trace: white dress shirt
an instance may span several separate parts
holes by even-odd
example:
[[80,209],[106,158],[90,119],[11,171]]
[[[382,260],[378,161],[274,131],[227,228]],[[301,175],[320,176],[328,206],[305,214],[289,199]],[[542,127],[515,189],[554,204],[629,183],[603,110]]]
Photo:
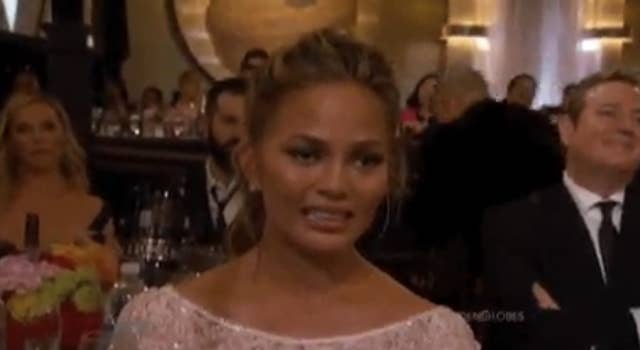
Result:
[[[220,213],[220,207],[223,203],[220,203],[220,201],[224,202],[222,214],[224,217],[225,224],[229,225],[233,222],[240,210],[243,203],[241,192],[237,190],[238,188],[238,182],[235,178],[226,185],[214,176],[212,171],[213,163],[213,158],[208,158],[205,164],[207,177],[206,178],[207,194],[210,216],[215,230],[221,229],[219,227],[215,227]],[[212,196],[211,189],[215,189],[216,193],[216,197]]]
[[[603,201],[612,201],[617,203],[612,212],[612,221],[619,235],[621,228],[622,211],[625,198],[625,190],[623,189],[606,198],[603,197],[579,185],[565,172],[564,175],[564,183],[577,206],[580,213],[588,229],[590,238],[592,242],[598,261],[602,278],[606,282],[607,278],[603,263],[601,250],[598,237],[599,233],[599,229],[603,219],[601,209],[596,205]],[[635,320],[639,339],[640,339],[640,308],[634,308],[630,310]]]

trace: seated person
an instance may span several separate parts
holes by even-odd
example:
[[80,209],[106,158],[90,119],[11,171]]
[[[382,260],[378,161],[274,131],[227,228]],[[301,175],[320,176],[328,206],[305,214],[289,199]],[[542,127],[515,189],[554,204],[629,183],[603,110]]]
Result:
[[141,132],[143,137],[165,137],[165,122],[164,117],[165,113],[164,100],[162,90],[154,86],[150,86],[145,88],[142,94],[138,110],[141,118]]
[[114,137],[129,136],[133,133],[129,112],[128,99],[124,83],[116,81],[111,81],[106,84],[104,112],[98,126],[98,134],[102,136]]
[[0,127],[0,240],[11,243],[19,249],[23,249],[23,239],[26,213],[36,213],[40,220],[40,245],[45,247],[55,243],[67,243],[91,238],[107,244],[117,250],[117,244],[114,238],[114,231],[108,206],[99,198],[89,195],[89,182],[87,175],[85,154],[71,130],[69,118],[60,103],[52,98],[40,95],[14,98],[7,103]]
[[401,116],[402,123],[404,128],[412,136],[421,134],[429,125],[434,119],[433,106],[433,97],[437,88],[438,80],[438,76],[434,74],[427,74],[420,79],[406,102],[406,107]]
[[220,239],[227,226],[233,223],[242,203],[242,197],[238,187],[237,175],[233,165],[233,152],[245,135],[246,118],[245,107],[247,84],[245,80],[238,78],[230,78],[216,83],[208,92],[206,113],[208,124],[208,134],[210,154],[206,162],[206,177],[207,193],[212,230],[216,238]]
[[562,142],[565,147],[565,165],[563,177],[548,187],[488,211],[484,223],[484,250],[486,283],[494,309],[515,312],[522,321],[495,323],[487,345],[492,349],[611,349],[640,350],[640,226],[640,192],[631,182],[640,165],[640,84],[633,75],[622,72],[593,74],[580,82],[574,95],[569,101],[567,113],[559,119],[558,125]]
[[203,83],[198,72],[194,70],[187,70],[180,75],[178,82],[179,90],[176,101],[168,111],[167,120],[171,136],[176,137],[184,137],[203,136],[204,130],[202,123],[202,107],[204,94],[203,89]]

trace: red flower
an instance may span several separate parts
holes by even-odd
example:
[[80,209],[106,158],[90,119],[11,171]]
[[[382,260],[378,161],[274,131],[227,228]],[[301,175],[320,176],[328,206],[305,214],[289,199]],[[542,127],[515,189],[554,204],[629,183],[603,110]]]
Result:
[[72,259],[62,256],[56,256],[49,254],[44,254],[41,256],[42,260],[43,260],[52,264],[66,269],[73,270],[77,267],[75,263]]

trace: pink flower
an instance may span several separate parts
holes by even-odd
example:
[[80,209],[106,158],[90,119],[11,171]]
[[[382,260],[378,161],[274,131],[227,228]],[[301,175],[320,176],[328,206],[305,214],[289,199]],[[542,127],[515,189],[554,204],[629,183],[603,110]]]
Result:
[[16,292],[20,293],[38,288],[44,280],[51,278],[64,270],[54,265],[44,262],[31,262],[26,255],[11,255],[0,259],[0,295],[6,292]]

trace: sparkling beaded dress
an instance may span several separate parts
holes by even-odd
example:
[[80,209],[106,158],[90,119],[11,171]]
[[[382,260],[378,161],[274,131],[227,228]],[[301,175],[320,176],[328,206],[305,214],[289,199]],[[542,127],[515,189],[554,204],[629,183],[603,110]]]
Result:
[[123,310],[114,336],[113,349],[158,350],[276,350],[418,350],[475,350],[479,348],[468,325],[461,316],[444,307],[439,306],[403,321],[357,334],[327,338],[301,339],[277,335],[246,327],[212,314],[178,294],[172,286],[149,291],[137,297]]

